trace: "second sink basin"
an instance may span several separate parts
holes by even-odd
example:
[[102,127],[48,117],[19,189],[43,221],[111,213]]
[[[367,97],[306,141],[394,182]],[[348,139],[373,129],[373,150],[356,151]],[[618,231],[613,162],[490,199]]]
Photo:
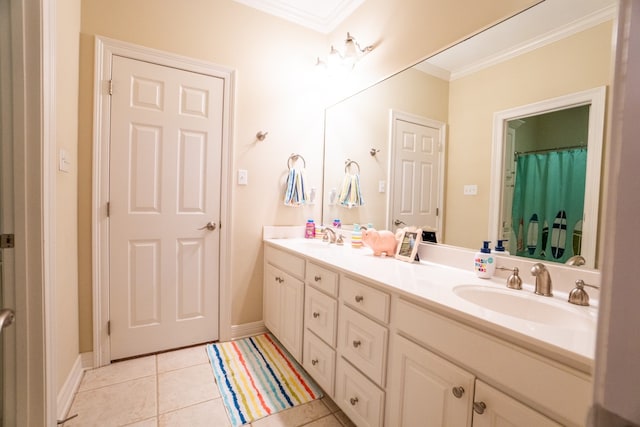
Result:
[[583,307],[573,307],[568,302],[564,302],[548,297],[539,296],[530,292],[506,289],[477,285],[458,285],[453,290],[456,295],[470,302],[489,310],[532,322],[570,329],[595,330],[596,320],[593,310]]

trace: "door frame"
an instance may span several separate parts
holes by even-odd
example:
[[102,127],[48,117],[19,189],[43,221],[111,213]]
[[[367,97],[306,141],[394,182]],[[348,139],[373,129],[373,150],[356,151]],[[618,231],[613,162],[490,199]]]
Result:
[[[94,368],[110,364],[110,345],[107,330],[107,322],[109,318],[109,223],[106,210],[109,193],[109,169],[110,113],[109,78],[112,66],[112,57],[116,55],[221,78],[224,82],[221,183],[220,248],[230,247],[231,239],[231,187],[232,181],[229,177],[232,165],[231,132],[234,91],[235,72],[231,69],[211,63],[190,58],[100,36],[95,38],[94,89],[93,165],[92,228],[93,326],[93,354]],[[231,336],[231,273],[229,251],[220,250],[219,303],[219,340],[228,340]]]
[[12,379],[15,383],[15,394],[10,409],[16,425],[32,426],[55,425],[56,417],[54,348],[55,256],[55,195],[56,185],[55,156],[55,62],[56,44],[55,29],[56,15],[55,0],[11,0],[12,50],[15,58],[10,72],[13,80],[12,118],[13,130],[12,156],[13,166],[13,194],[9,197],[12,202],[13,227],[16,243],[13,253],[13,275],[16,285],[12,297],[17,315],[14,325],[5,331],[14,337],[14,349],[20,349],[20,356],[15,358],[15,371]]
[[[388,170],[387,183],[391,183],[395,172],[395,138],[397,127],[396,122],[400,120],[417,124],[422,126],[435,128],[439,130],[439,139],[438,144],[439,160],[438,209],[437,222],[438,230],[436,234],[439,242],[444,241],[444,231],[443,227],[444,209],[444,185],[445,169],[446,147],[446,124],[436,120],[397,110],[390,109],[389,112],[390,123],[389,128],[389,165]],[[387,195],[387,209],[385,221],[386,225],[390,230],[393,229],[392,218],[392,211],[394,196],[394,186],[389,184]]]
[[[502,210],[502,191],[504,156],[504,137],[506,125],[508,121],[528,116],[541,114],[590,104],[588,129],[586,174],[585,189],[600,189],[600,178],[602,174],[602,148],[604,144],[604,128],[606,116],[606,85],[523,105],[493,113],[493,125],[489,208],[488,237],[495,242],[501,236],[500,225],[500,218]],[[586,260],[586,267],[595,268],[599,218],[600,192],[586,191],[584,199],[584,210],[582,244],[582,254]]]

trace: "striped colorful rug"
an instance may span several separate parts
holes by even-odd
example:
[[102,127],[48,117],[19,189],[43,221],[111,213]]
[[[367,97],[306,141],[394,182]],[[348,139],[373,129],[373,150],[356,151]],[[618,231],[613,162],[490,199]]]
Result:
[[322,397],[322,391],[301,367],[270,333],[229,342],[207,345],[207,351],[222,398],[233,426],[240,426],[269,415]]

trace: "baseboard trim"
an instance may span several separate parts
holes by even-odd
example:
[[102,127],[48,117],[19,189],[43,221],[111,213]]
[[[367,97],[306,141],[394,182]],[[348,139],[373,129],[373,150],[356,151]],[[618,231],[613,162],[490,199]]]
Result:
[[237,325],[231,325],[231,340],[233,340],[261,334],[267,331],[263,321],[258,321]]
[[84,370],[91,368],[93,365],[93,356],[92,352],[79,354],[68,376],[57,396],[57,419],[61,420],[65,419],[70,409],[77,391],[81,382]]

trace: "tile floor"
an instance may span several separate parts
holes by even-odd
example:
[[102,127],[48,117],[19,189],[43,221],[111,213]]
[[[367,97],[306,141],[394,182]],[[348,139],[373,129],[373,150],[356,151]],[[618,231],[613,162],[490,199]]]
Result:
[[[195,427],[199,426],[224,427],[231,425],[222,402],[204,345],[115,363],[108,366],[86,371],[68,415],[79,414],[76,418],[65,423],[63,427],[112,426],[150,427],[155,426],[176,426]],[[251,427],[331,427],[354,426],[329,397],[321,399],[280,412],[252,423]]]

